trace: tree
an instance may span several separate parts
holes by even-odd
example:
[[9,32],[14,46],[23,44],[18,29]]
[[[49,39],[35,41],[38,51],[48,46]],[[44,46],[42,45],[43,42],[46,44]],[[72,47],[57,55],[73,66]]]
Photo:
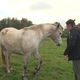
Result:
[[6,26],[6,18],[5,18],[1,20],[0,23],[0,29],[7,27]]
[[67,37],[67,32],[68,32],[66,28],[63,32],[62,37]]
[[30,21],[29,20],[27,26],[33,25],[34,24]]
[[12,18],[11,22],[11,26],[16,28],[19,29],[21,28],[21,25],[20,20],[18,20],[14,18]]
[[19,20],[16,18],[11,18],[13,19],[9,18],[5,18],[1,20],[0,21],[0,29],[8,27],[14,27],[18,29],[22,29],[21,28],[29,26],[33,24],[32,21],[29,21],[25,18],[21,18],[23,19]]
[[22,27],[27,27],[33,24],[32,23],[32,22],[27,20],[26,18],[22,18],[21,23]]

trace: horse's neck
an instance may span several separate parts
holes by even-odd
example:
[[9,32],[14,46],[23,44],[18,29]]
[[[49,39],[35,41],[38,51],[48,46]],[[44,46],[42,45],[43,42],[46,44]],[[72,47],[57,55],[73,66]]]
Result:
[[34,25],[28,28],[29,27],[25,27],[24,30],[28,31],[26,30],[33,30],[37,32],[38,33],[41,40],[46,38],[49,37],[50,33],[51,35],[52,29],[52,28],[50,24],[46,24],[42,25],[43,24],[39,25]]
[[42,36],[43,34],[42,38],[44,39],[50,36],[52,32],[52,29],[50,28],[48,29],[46,29],[42,30]]
[[50,34],[50,29],[51,31],[50,25],[44,24],[39,24],[41,25],[36,25],[32,26],[28,29],[33,30],[34,30],[38,32],[41,38],[42,39],[43,39],[49,36]]

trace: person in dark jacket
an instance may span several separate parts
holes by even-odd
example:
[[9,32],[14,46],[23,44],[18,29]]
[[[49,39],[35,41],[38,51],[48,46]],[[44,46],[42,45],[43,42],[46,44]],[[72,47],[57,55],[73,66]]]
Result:
[[74,73],[75,75],[75,80],[80,80],[80,28],[77,28],[75,25],[75,21],[71,19],[69,19],[66,23],[67,31],[68,29],[67,43],[67,47],[64,52],[64,55],[69,59],[67,60],[72,60]]

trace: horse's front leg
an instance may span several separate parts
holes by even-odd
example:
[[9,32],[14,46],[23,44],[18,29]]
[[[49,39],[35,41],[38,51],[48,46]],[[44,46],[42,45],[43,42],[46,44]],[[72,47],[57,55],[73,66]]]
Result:
[[24,56],[24,64],[23,68],[24,66],[23,70],[22,79],[24,80],[28,80],[28,71],[27,67],[31,53],[25,53]]
[[37,62],[35,69],[33,73],[35,76],[37,74],[40,69],[42,64],[42,60],[40,55],[39,54],[38,50],[36,50],[33,54]]

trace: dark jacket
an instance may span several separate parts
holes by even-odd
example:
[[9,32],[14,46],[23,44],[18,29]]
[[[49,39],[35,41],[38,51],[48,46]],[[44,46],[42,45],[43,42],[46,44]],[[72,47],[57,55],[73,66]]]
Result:
[[67,47],[64,52],[64,55],[68,55],[69,60],[80,60],[80,28],[74,27],[70,32],[70,33],[67,37]]

